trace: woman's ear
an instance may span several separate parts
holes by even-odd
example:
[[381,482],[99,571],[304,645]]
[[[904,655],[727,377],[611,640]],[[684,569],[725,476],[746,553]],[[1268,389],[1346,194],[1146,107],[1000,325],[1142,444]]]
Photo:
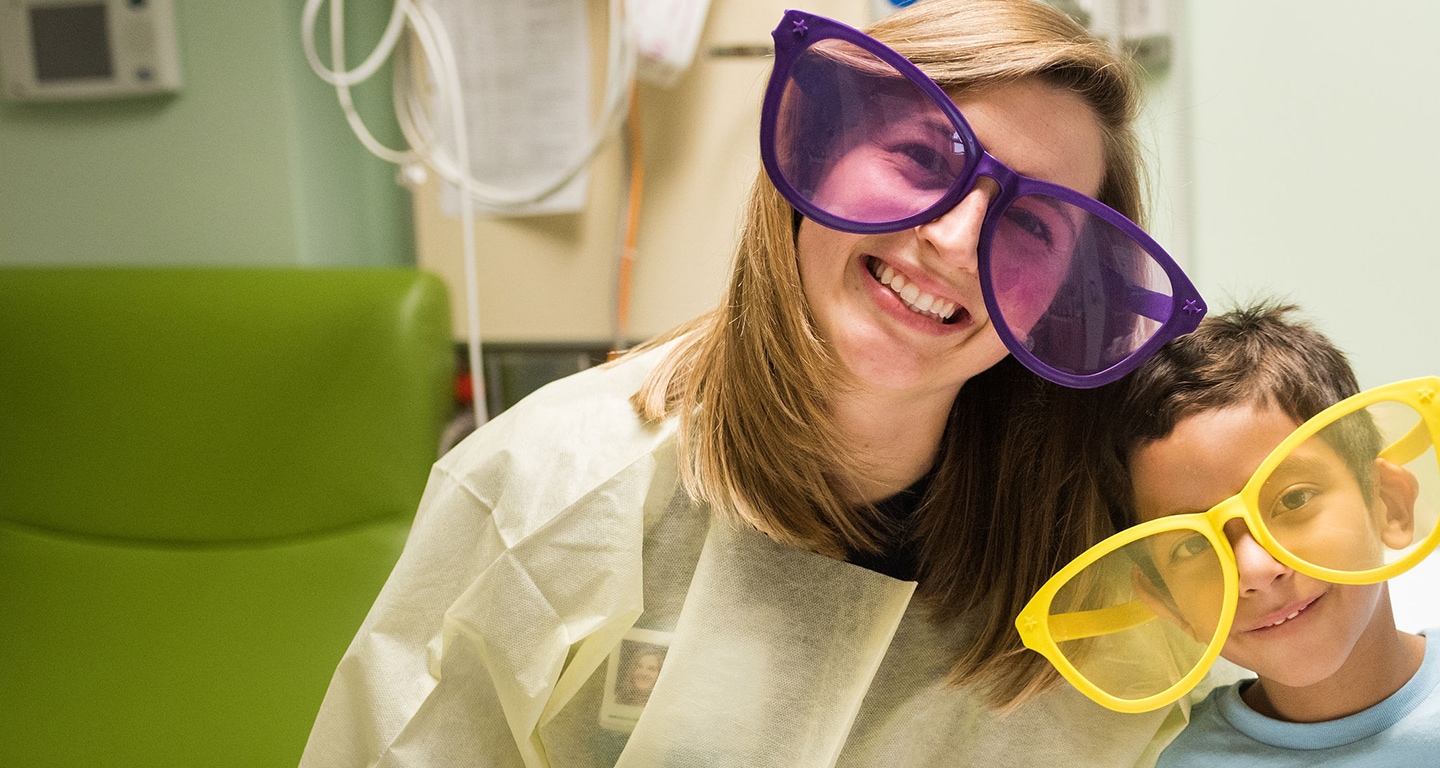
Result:
[[1414,542],[1415,506],[1419,491],[1419,481],[1409,470],[1386,459],[1376,458],[1375,463],[1375,492],[1379,504],[1376,511],[1376,520],[1383,543],[1392,550],[1400,550]]

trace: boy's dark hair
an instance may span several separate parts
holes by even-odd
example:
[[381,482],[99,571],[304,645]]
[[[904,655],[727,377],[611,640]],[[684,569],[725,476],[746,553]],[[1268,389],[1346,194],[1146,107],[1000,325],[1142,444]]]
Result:
[[[1204,319],[1195,333],[1172,340],[1130,376],[1112,386],[1117,389],[1108,399],[1114,410],[1103,418],[1111,460],[1119,465],[1103,485],[1112,513],[1123,513],[1124,519],[1116,519],[1117,527],[1135,523],[1127,460],[1137,448],[1168,436],[1183,418],[1202,412],[1243,405],[1276,407],[1300,425],[1327,407],[1359,391],[1358,382],[1344,353],[1302,318],[1296,306],[1267,300]],[[1379,437],[1367,422],[1354,435],[1334,434],[1328,428],[1323,437],[1345,456],[1366,454],[1373,460]],[[1364,466],[1352,466],[1364,485]],[[1341,432],[1347,431],[1346,419],[1334,426]]]

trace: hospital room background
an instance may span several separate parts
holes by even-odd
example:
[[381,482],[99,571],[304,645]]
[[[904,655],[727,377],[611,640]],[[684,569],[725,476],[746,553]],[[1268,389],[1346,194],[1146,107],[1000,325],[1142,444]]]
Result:
[[[417,76],[392,91],[391,70],[422,71],[435,54],[408,40],[363,83],[315,71],[336,70],[329,3],[293,1],[112,0],[107,8],[162,13],[160,44],[172,29],[177,81],[136,94],[27,90],[14,54],[21,12],[107,3],[97,0],[18,0],[0,12],[4,88],[0,95],[0,765],[170,765],[293,765],[337,659],[394,559],[434,455],[471,420],[491,417],[546,380],[584,367],[712,307],[722,291],[744,194],[759,167],[756,132],[771,28],[791,5],[861,26],[889,10],[887,0],[629,0],[664,51],[643,50],[636,84],[608,64],[617,51],[606,0],[416,0],[399,4],[453,42],[455,81]],[[1440,71],[1440,5],[1424,0],[1360,4],[1338,0],[1055,0],[1144,63],[1148,102],[1141,124],[1152,178],[1149,231],[1177,258],[1217,312],[1243,300],[1272,294],[1295,302],[1351,356],[1363,387],[1439,373]],[[335,536],[375,537],[371,519],[341,509],[313,528],[285,521],[252,536],[212,520],[172,537],[115,520],[88,531],[82,511],[108,489],[84,490],[88,445],[106,443],[105,424],[145,433],[162,413],[220,412],[247,399],[251,366],[266,366],[266,338],[329,341],[347,333],[380,350],[356,363],[296,352],[271,372],[281,400],[302,384],[337,406],[287,439],[284,456],[230,454],[222,497],[199,512],[212,515],[319,496],[304,487],[327,471],[342,487],[362,473],[390,483],[389,535],[324,633],[290,640],[312,649],[303,674],[252,657],[277,651],[241,640],[270,632],[263,618],[200,631],[205,602],[239,601],[257,618],[284,599],[255,591],[345,580],[354,557],[311,556]],[[143,376],[150,356],[185,359],[205,388],[179,405],[144,403],[134,421],[101,418],[125,376]],[[1409,631],[1440,624],[1440,563],[1430,562],[1392,582],[1399,624]],[[181,451],[152,456],[115,437],[135,466],[114,470],[132,492],[176,500],[170,471],[224,427]],[[388,37],[394,3],[344,3],[345,68],[353,70]],[[383,306],[367,330],[319,328],[336,318],[309,306],[339,285]],[[482,191],[467,199],[424,154],[399,156],[409,134],[435,138],[443,164],[470,169]],[[333,445],[308,436],[328,429],[344,445],[374,442],[364,471],[315,457]],[[102,616],[94,594],[123,581],[143,590],[121,608]],[[575,167],[575,178],[538,202],[505,200]],[[204,312],[248,312],[212,345]],[[46,408],[81,430],[47,442]],[[230,562],[226,585],[207,592],[210,558]],[[408,348],[426,322],[442,359]],[[352,286],[354,273],[391,275],[402,287]],[[91,556],[147,570],[117,577],[85,559]],[[69,506],[54,525],[36,516],[46,497]],[[407,410],[374,394],[400,401],[422,389],[436,405]],[[419,456],[385,465],[396,434]],[[155,640],[172,613],[185,641]],[[35,360],[66,367],[40,386]],[[160,350],[167,328],[194,331]],[[49,587],[49,569],[68,574],[69,586]],[[303,601],[285,622],[308,624]],[[63,337],[64,355],[35,349]],[[240,445],[266,445],[248,426]],[[203,670],[224,670],[229,691]]]

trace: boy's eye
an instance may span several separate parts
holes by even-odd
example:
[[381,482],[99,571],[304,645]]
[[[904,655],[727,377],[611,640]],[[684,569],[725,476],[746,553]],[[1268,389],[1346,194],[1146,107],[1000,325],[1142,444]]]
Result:
[[1210,551],[1211,547],[1209,540],[1201,534],[1195,534],[1184,537],[1173,545],[1170,551],[1170,562],[1177,563],[1186,561]]
[[1287,512],[1292,512],[1303,507],[1316,497],[1321,492],[1313,487],[1304,486],[1288,489],[1277,497],[1272,508],[1272,516]]

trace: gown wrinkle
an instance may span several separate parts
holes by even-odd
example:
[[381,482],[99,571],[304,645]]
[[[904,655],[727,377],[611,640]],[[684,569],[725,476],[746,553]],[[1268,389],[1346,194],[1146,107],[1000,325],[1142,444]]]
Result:
[[367,766],[618,768],[813,768],[879,766],[1148,766],[1182,721],[1162,711],[1139,716],[1109,712],[1068,688],[1055,688],[1002,718],[986,706],[981,692],[948,685],[949,664],[970,632],[968,621],[936,625],[903,567],[879,570],[778,544],[752,529],[734,525],[685,493],[679,478],[674,420],[650,425],[637,418],[628,401],[667,346],[547,385],[462,442],[437,464],[401,559],[336,670],[302,759],[302,768]]

